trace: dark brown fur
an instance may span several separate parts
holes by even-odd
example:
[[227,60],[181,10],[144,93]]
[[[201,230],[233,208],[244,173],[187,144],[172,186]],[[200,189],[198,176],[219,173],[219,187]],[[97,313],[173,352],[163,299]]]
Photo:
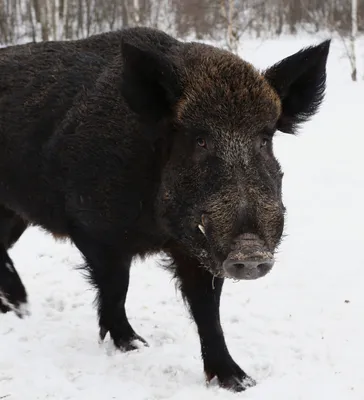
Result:
[[[296,127],[314,114],[323,99],[326,75],[325,68],[330,42],[303,50],[262,72],[238,57],[218,48],[196,43],[183,43],[159,31],[146,28],[135,28],[93,36],[84,40],[20,45],[1,50],[0,58],[0,312],[14,311],[21,316],[22,307],[27,301],[27,294],[7,252],[30,223],[40,226],[59,238],[70,238],[83,255],[90,279],[97,289],[97,301],[101,339],[109,332],[116,346],[125,350],[133,350],[135,338],[146,343],[132,328],[126,316],[125,303],[129,282],[129,269],[132,258],[163,251],[169,256],[182,291],[198,329],[205,372],[208,379],[217,377],[221,386],[240,391],[254,383],[229,355],[220,323],[219,307],[224,278],[234,276],[242,279],[263,276],[263,272],[245,257],[253,249],[258,254],[274,254],[281,239],[284,226],[284,210],[281,193],[282,172],[273,152],[273,134],[277,130],[293,134]],[[245,262],[225,268],[225,262],[241,256]]]

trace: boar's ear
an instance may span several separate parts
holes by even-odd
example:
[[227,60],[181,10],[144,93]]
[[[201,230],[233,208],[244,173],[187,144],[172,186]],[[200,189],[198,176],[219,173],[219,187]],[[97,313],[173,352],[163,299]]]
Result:
[[149,121],[157,121],[167,114],[171,112],[182,93],[182,88],[176,67],[172,61],[164,54],[157,50],[146,47],[142,45],[135,45],[123,40],[122,45],[123,73],[122,80],[122,92],[130,108],[144,119],[145,118]]
[[282,103],[282,112],[277,125],[277,129],[286,133],[294,133],[299,124],[306,121],[317,112],[320,105],[323,99],[326,85],[326,64],[331,40],[326,40],[319,45],[306,48],[288,57],[277,63],[264,72],[265,77],[278,94]]

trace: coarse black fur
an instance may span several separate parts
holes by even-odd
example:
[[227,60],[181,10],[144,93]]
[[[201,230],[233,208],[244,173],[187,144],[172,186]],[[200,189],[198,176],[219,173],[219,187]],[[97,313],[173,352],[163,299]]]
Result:
[[273,153],[273,137],[276,129],[293,134],[295,127],[316,113],[323,98],[329,42],[303,50],[261,73],[233,54],[205,44],[181,42],[160,31],[147,28],[133,28],[93,36],[82,40],[19,45],[2,49],[0,58],[0,312],[14,311],[21,315],[28,296],[7,252],[29,225],[38,225],[58,237],[69,237],[84,256],[87,270],[96,289],[101,339],[109,332],[116,346],[127,351],[135,348],[134,339],[145,342],[130,325],[125,310],[130,265],[133,258],[163,251],[172,259],[181,289],[198,329],[205,372],[208,380],[216,376],[221,386],[240,392],[254,383],[229,355],[220,322],[219,307],[224,278],[223,261],[244,242],[245,250],[250,242],[259,243],[271,253],[276,252],[284,227],[284,209],[281,192],[282,171]]

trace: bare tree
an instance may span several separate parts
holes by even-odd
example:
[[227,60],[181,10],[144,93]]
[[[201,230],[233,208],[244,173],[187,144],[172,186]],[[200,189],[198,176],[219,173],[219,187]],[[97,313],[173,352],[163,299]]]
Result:
[[350,50],[348,53],[352,71],[351,76],[353,81],[357,81],[357,64],[356,53],[357,55],[356,48],[356,40],[358,28],[358,5],[357,0],[352,0],[351,3],[352,10],[351,17],[351,25],[350,46]]
[[234,0],[221,0],[221,11],[226,27],[226,43],[229,50],[236,52],[238,44],[236,38],[234,34],[235,29],[234,28],[235,4]]
[[[347,9],[348,2],[345,3],[340,0],[332,0],[330,5],[333,9],[328,8],[316,9],[312,11],[308,8],[307,1],[309,0],[300,0],[302,8],[311,22],[318,26],[324,26],[337,34],[342,41],[345,51],[345,55],[349,62],[351,70],[351,78],[353,81],[357,81],[357,55],[356,44],[358,32],[358,0],[350,0],[350,25],[347,25],[348,10]],[[344,17],[339,20],[338,21],[335,15],[335,11],[341,5],[347,13],[344,13]]]

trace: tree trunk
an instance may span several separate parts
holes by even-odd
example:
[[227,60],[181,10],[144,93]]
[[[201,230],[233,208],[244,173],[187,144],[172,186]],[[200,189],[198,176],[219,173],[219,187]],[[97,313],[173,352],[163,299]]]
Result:
[[37,33],[35,17],[33,15],[33,11],[31,2],[29,2],[28,5],[28,10],[29,18],[31,26],[31,29],[32,41],[35,42],[37,41]]
[[59,24],[59,4],[58,0],[52,0],[52,5],[48,0],[48,7],[49,11],[51,14],[52,27],[53,35],[53,40],[57,40],[58,39],[59,29],[60,29]]
[[357,0],[352,0],[351,5],[351,12],[352,10],[351,17],[351,31],[350,44],[352,63],[351,61],[352,67],[352,72],[351,76],[353,81],[357,81],[357,70],[356,49],[356,40],[358,28],[358,5]]
[[122,14],[121,16],[122,20],[122,27],[125,28],[129,27],[129,17],[128,6],[126,3],[127,0],[122,0],[121,4]]

